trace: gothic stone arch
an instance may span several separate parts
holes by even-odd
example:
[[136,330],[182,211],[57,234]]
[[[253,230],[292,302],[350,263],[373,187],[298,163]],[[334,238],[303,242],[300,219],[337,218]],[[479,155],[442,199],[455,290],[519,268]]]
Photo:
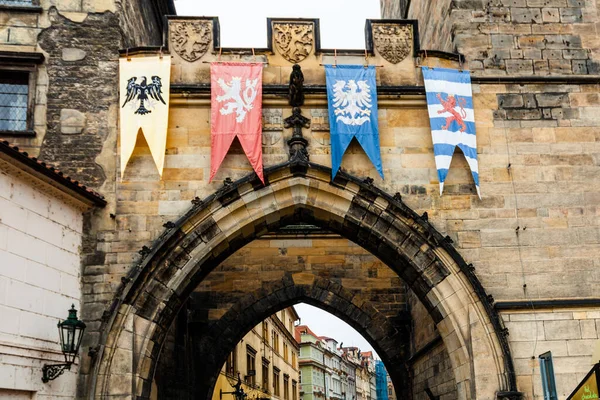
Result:
[[265,171],[267,185],[263,186],[253,174],[236,182],[227,182],[222,189],[203,201],[196,201],[194,207],[176,223],[170,224],[151,249],[144,248],[142,261],[134,267],[113,302],[102,330],[101,345],[95,361],[89,391],[90,397],[129,396],[145,399],[149,397],[154,370],[167,331],[179,310],[192,291],[212,269],[234,252],[260,235],[299,220],[326,228],[355,242],[378,257],[401,277],[425,306],[436,324],[450,357],[460,399],[494,399],[500,393],[516,392],[516,385],[510,351],[498,317],[473,271],[443,236],[402,202],[399,196],[390,196],[374,186],[370,180],[361,181],[342,172],[332,182],[330,168],[304,162],[288,162]]
[[194,398],[211,398],[216,380],[228,354],[247,332],[264,319],[283,308],[302,302],[316,306],[337,316],[355,328],[371,343],[384,362],[396,386],[406,391],[410,388],[407,381],[408,377],[404,362],[407,357],[406,348],[397,345],[408,341],[407,325],[394,323],[364,299],[360,300],[356,294],[337,283],[306,271],[294,274],[286,274],[283,279],[277,282],[268,282],[259,289],[245,295],[232,305],[225,314],[202,330],[200,341],[194,347],[194,360],[202,360],[195,369],[197,390]]

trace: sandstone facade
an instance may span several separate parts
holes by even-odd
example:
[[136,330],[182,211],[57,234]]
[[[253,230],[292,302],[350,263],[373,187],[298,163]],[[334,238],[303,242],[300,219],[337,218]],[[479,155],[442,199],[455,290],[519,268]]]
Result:
[[[292,111],[285,98],[291,66],[290,56],[271,42],[269,50],[222,50],[221,60],[257,60],[269,62],[264,71],[264,163],[270,170],[267,188],[257,184],[240,148],[233,146],[213,184],[208,182],[210,148],[209,61],[215,61],[221,52],[212,34],[198,60],[192,61],[167,40],[173,58],[171,104],[165,171],[160,180],[145,143],[139,141],[123,180],[119,180],[116,87],[117,49],[135,44],[159,44],[160,30],[135,22],[142,20],[134,1],[120,8],[78,9],[76,14],[41,12],[48,22],[32,27],[48,60],[39,70],[40,110],[34,124],[44,126],[34,139],[14,139],[56,162],[71,173],[93,183],[110,200],[107,208],[87,215],[82,251],[84,319],[89,326],[82,361],[79,395],[147,398],[165,334],[182,310],[209,286],[226,295],[234,280],[224,278],[238,256],[250,259],[241,275],[252,275],[237,292],[256,289],[240,303],[200,303],[210,317],[243,318],[249,330],[266,311],[306,297],[349,318],[351,307],[368,309],[361,327],[397,312],[399,308],[386,308],[390,301],[358,296],[359,278],[348,278],[355,267],[368,275],[369,255],[342,272],[337,264],[302,262],[296,257],[318,257],[314,237],[294,237],[290,244],[261,248],[267,240],[246,244],[289,223],[315,223],[362,246],[385,263],[396,301],[412,313],[409,352],[399,365],[413,376],[414,397],[422,399],[425,387],[448,398],[510,398],[512,389],[523,392],[526,398],[541,398],[539,365],[530,358],[552,349],[559,393],[567,395],[590,367],[600,308],[596,293],[600,250],[598,113],[600,109],[595,0],[543,2],[412,1],[406,15],[419,21],[420,48],[412,46],[406,59],[393,65],[374,45],[368,61],[378,65],[380,137],[385,179],[379,178],[359,146],[351,145],[341,167],[344,171],[335,182],[328,174],[330,148],[322,63],[364,63],[364,54],[319,50],[316,39],[301,62],[307,91],[302,113],[312,120],[305,132],[311,164],[287,164],[291,131],[282,122]],[[417,65],[461,67],[461,56],[433,51],[462,52],[472,73],[482,198],[477,199],[466,161],[457,153],[440,197],[421,75]],[[95,72],[100,69],[107,78],[94,102],[73,91],[73,74],[88,91],[99,85]],[[278,258],[295,273],[278,270],[255,272],[261,257]],[[206,23],[214,30],[213,19],[171,20],[169,24],[188,22]],[[353,256],[354,247],[345,245],[338,264]],[[324,248],[336,248],[339,238],[329,238]],[[320,284],[323,273],[335,284]],[[232,345],[242,329],[227,338]],[[296,262],[286,261],[292,248]],[[314,23],[284,20],[279,23]]]

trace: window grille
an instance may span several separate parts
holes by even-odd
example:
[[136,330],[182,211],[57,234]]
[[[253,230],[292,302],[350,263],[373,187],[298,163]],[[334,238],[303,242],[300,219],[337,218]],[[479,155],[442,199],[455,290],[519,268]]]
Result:
[[27,72],[15,71],[2,71],[0,79],[0,131],[27,131],[27,125],[28,103],[29,91],[29,75]]
[[19,6],[30,6],[34,5],[32,0],[0,0],[0,5]]

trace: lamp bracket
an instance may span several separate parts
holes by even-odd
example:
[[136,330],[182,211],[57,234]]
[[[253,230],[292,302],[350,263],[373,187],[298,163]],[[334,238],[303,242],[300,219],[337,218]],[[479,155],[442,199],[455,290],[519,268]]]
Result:
[[42,369],[43,374],[42,379],[43,382],[46,383],[51,380],[53,380],[64,373],[65,370],[70,370],[71,364],[67,363],[65,364],[50,364],[52,365],[45,364]]

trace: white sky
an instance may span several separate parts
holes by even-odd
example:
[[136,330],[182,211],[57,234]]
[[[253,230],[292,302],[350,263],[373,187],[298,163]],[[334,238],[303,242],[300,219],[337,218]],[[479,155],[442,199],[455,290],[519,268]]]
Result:
[[221,39],[221,46],[228,47],[264,48],[267,44],[266,27],[266,17],[287,17],[320,18],[321,47],[328,49],[365,49],[364,32],[366,19],[380,19],[380,0],[303,0],[299,1],[283,0],[214,0],[210,1],[196,0],[174,0],[178,15],[207,16],[219,16]]
[[294,306],[300,317],[302,325],[308,325],[313,332],[317,335],[330,337],[338,341],[338,348],[342,341],[344,347],[356,346],[360,348],[362,352],[369,351],[374,351],[374,357],[379,358],[377,354],[372,348],[365,338],[349,325],[340,319],[325,311],[307,304],[301,303]]

